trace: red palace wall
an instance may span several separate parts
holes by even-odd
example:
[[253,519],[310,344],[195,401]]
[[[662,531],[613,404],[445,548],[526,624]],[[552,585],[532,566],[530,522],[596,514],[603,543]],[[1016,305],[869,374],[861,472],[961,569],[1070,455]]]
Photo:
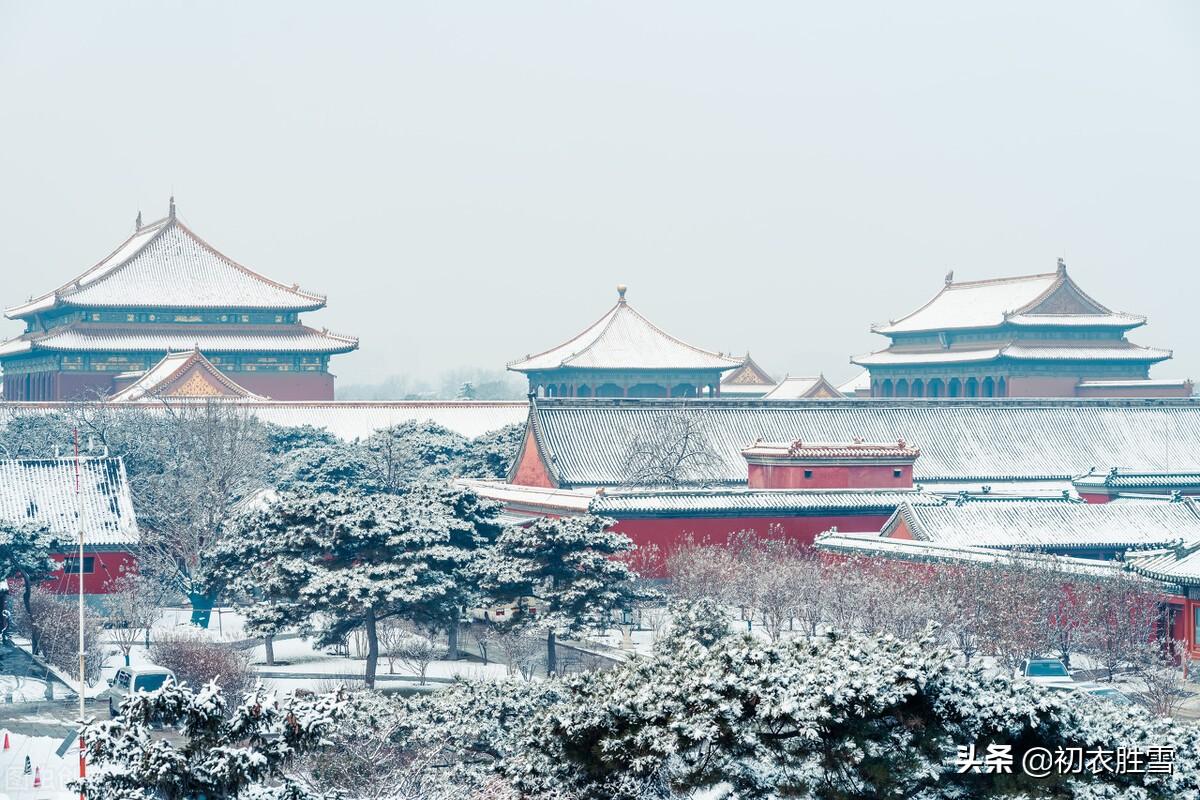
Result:
[[[874,465],[778,464],[764,464],[748,463],[748,487],[753,488],[786,489],[831,489],[854,488],[885,489],[907,489],[913,486],[912,465]],[[805,470],[811,471],[811,477],[805,477]],[[900,473],[898,477],[894,474],[897,469]]]
[[847,515],[813,516],[690,518],[628,518],[618,520],[613,529],[628,536],[638,548],[657,547],[661,557],[656,569],[650,577],[666,577],[665,557],[679,547],[689,535],[697,542],[709,541],[714,544],[725,544],[731,532],[754,531],[759,538],[783,538],[802,545],[811,545],[816,535],[835,527],[841,532],[878,532],[890,515]]
[[[112,584],[122,576],[137,571],[137,560],[133,554],[122,551],[96,551],[85,549],[85,559],[94,558],[94,568],[92,572],[83,574],[83,590],[85,594],[106,594],[112,591]],[[60,567],[49,579],[42,583],[42,587],[59,594],[78,594],[78,576],[65,574]],[[53,554],[52,558],[60,564],[68,554]],[[69,553],[73,556],[77,558],[77,553]]]
[[[289,401],[330,401],[334,399],[334,375],[322,372],[302,373],[250,373],[240,372],[230,374],[231,379],[248,390],[274,400]],[[23,376],[13,375],[5,378],[4,397],[11,400],[56,400],[65,401],[94,399],[100,394],[108,394],[129,384],[128,380],[122,381],[120,386],[114,386],[114,374],[58,372],[50,375],[50,396],[27,398],[23,396],[19,382],[23,380]]]
[[253,393],[266,396],[273,400],[288,401],[310,400],[317,401],[330,401],[334,399],[334,375],[323,372],[295,373],[264,372],[239,372],[228,374],[236,383]]

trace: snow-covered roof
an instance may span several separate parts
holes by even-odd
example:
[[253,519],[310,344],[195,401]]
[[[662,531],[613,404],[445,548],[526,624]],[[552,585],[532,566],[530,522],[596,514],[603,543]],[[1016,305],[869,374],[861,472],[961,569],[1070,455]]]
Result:
[[1112,467],[1108,472],[1094,470],[1075,479],[1073,484],[1079,489],[1128,489],[1132,490],[1145,489],[1186,489],[1200,487],[1200,470],[1192,472],[1133,472]]
[[334,354],[356,350],[358,339],[297,324],[265,325],[234,325],[218,327],[200,327],[184,324],[137,324],[72,323],[41,334],[25,334],[0,344],[0,357],[34,349],[65,351],[120,351],[165,352],[198,349],[209,354],[226,352],[275,351]]
[[145,402],[168,398],[172,400],[203,399],[267,400],[241,386],[220,371],[197,349],[189,351],[170,353],[130,384],[110,398],[110,402]]
[[1192,542],[1161,550],[1144,552],[1131,552],[1126,554],[1126,563],[1133,572],[1157,580],[1182,586],[1200,586],[1200,542]]
[[902,521],[914,539],[945,544],[1005,548],[1051,548],[1057,550],[1159,546],[1180,541],[1200,541],[1200,513],[1193,502],[1126,504],[1092,504],[1066,500],[1024,499],[966,499],[935,506],[902,504],[883,529],[882,536],[889,536]]
[[79,465],[79,496],[76,495],[76,463],[74,459],[0,459],[0,519],[46,525],[68,545],[77,541],[79,526],[78,508],[82,507],[82,524],[85,546],[108,546],[134,544],[140,539],[123,462],[120,458],[80,458]]
[[776,381],[747,353],[740,366],[725,374],[721,380],[721,392],[735,394],[741,392],[755,392],[761,395],[763,391],[768,390],[776,385]]
[[845,461],[900,461],[911,462],[920,456],[920,449],[900,440],[889,442],[869,442],[857,439],[849,442],[811,442],[798,439],[790,442],[775,442],[757,441],[741,452],[748,459],[811,461],[822,460]]
[[172,203],[172,212],[168,217],[139,228],[114,251],[94,266],[52,292],[7,310],[5,315],[13,319],[65,305],[81,307],[211,308],[262,309],[301,311],[321,308],[326,303],[323,296],[271,280],[241,265],[219,252],[192,231],[175,216]]
[[1076,385],[1080,388],[1096,388],[1113,389],[1136,388],[1183,388],[1191,385],[1191,381],[1187,379],[1131,379],[1129,380],[1083,380]]
[[837,387],[840,392],[845,395],[853,396],[860,392],[869,392],[871,387],[869,371],[863,370],[850,380]]
[[624,287],[619,287],[619,300],[607,313],[581,333],[566,342],[536,355],[529,355],[508,365],[508,369],[519,372],[528,372],[566,367],[590,369],[733,369],[742,364],[743,360],[697,348],[665,333],[626,303]]
[[1053,481],[1065,483],[1096,465],[1122,464],[1136,471],[1200,471],[1200,402],[1192,399],[1029,399],[842,399],[835,400],[777,401],[749,400],[535,400],[532,416],[533,432],[552,478],[562,486],[619,486],[629,483],[627,452],[634,437],[655,435],[657,420],[666,415],[687,414],[701,425],[717,458],[699,479],[706,483],[744,484],[748,478],[742,450],[757,441],[851,441],[856,437],[877,441],[903,440],[919,443],[923,453],[914,466],[914,480],[921,483],[941,481]]
[[860,513],[890,514],[903,502],[919,505],[942,502],[938,496],[916,491],[868,490],[858,489],[798,490],[765,490],[741,488],[718,488],[714,489],[665,489],[649,491],[617,491],[595,496],[589,510],[595,514],[622,517],[641,515],[694,516],[760,513],[797,515],[848,512]]
[[955,283],[950,274],[939,293],[914,312],[885,324],[872,326],[872,330],[885,335],[948,330],[996,327],[1007,321],[1022,325],[1085,325],[1129,328],[1145,323],[1145,318],[1113,312],[1086,295],[1066,273],[1065,265],[1060,260],[1057,272]]
[[1119,574],[1125,568],[1121,562],[1032,553],[1021,553],[1015,556],[1011,552],[999,549],[912,540],[884,538],[872,533],[841,533],[832,531],[817,535],[813,547],[826,552],[849,556],[879,557],[924,563],[995,564],[1012,564],[1016,558],[1020,563],[1052,565],[1070,573],[1099,577],[1107,577]]
[[793,400],[813,398],[835,398],[841,396],[842,392],[832,384],[822,374],[815,376],[787,376],[762,397],[767,400]]
[[469,489],[479,495],[505,504],[506,508],[511,509],[580,514],[588,513],[589,505],[596,495],[596,490],[557,489],[513,484],[497,480],[459,479],[454,482]]
[[1021,361],[1038,360],[1077,361],[1131,361],[1154,362],[1166,360],[1172,357],[1172,351],[1139,346],[1125,341],[1108,346],[1085,345],[1079,346],[1047,346],[1011,343],[998,347],[928,350],[910,350],[892,348],[852,358],[852,362],[861,366],[882,366],[912,364],[947,364],[991,361],[1002,358]]
[[[307,425],[323,429],[343,440],[366,438],[376,431],[405,422],[432,422],[471,439],[509,425],[524,422],[528,415],[528,404],[523,401],[248,401],[239,403],[239,410],[253,415],[264,422],[291,427]],[[18,415],[70,411],[72,406],[65,403],[5,402],[2,411]],[[109,404],[114,410],[126,407],[139,413],[152,412],[163,404],[145,403]]]

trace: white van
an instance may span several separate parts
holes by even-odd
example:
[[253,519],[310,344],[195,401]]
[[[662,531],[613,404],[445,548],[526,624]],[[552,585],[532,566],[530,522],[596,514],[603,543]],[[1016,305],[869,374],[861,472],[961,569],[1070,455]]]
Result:
[[149,692],[160,688],[168,678],[175,681],[175,675],[171,670],[151,665],[131,667],[121,667],[110,681],[109,698],[109,704],[110,716],[116,716],[121,703],[125,697],[135,692],[142,691]]

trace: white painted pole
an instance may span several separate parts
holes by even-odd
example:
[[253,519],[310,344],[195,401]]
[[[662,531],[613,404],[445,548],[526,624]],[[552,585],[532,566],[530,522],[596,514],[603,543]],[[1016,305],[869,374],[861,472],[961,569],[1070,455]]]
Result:
[[[79,686],[78,690],[79,708],[79,718],[81,726],[85,716],[85,657],[84,624],[85,620],[83,583],[84,569],[84,540],[83,503],[81,491],[81,471],[78,427],[74,431],[75,467],[75,484],[78,540],[78,558],[76,575],[78,584],[78,640]],[[84,742],[81,727],[79,744],[79,779],[85,778],[85,757]],[[80,798],[84,796],[81,791]]]

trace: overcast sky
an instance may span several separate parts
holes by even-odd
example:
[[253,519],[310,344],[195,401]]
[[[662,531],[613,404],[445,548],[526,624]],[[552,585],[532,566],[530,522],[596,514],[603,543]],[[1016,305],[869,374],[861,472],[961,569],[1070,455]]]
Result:
[[[744,3],[665,2],[33,3],[0,0],[0,305],[7,307],[60,285],[107,254],[129,233],[139,207],[149,220],[163,215],[174,191],[182,219],[224,253],[271,277],[325,293],[330,306],[306,321],[361,337],[361,351],[333,361],[341,383],[373,382],[395,373],[428,377],[461,366],[494,367],[572,336],[609,308],[622,281],[634,306],[672,334],[710,350],[747,351],[774,373],[852,376],[849,356],[884,346],[868,324],[905,314],[936,292],[949,268],[961,279],[1051,271],[1060,255],[1083,288],[1110,307],[1151,317],[1131,339],[1177,352],[1153,376],[1200,378],[1197,308],[1200,202],[1200,5],[1192,2],[1016,2]],[[0,336],[17,334],[21,325],[4,320]]]

